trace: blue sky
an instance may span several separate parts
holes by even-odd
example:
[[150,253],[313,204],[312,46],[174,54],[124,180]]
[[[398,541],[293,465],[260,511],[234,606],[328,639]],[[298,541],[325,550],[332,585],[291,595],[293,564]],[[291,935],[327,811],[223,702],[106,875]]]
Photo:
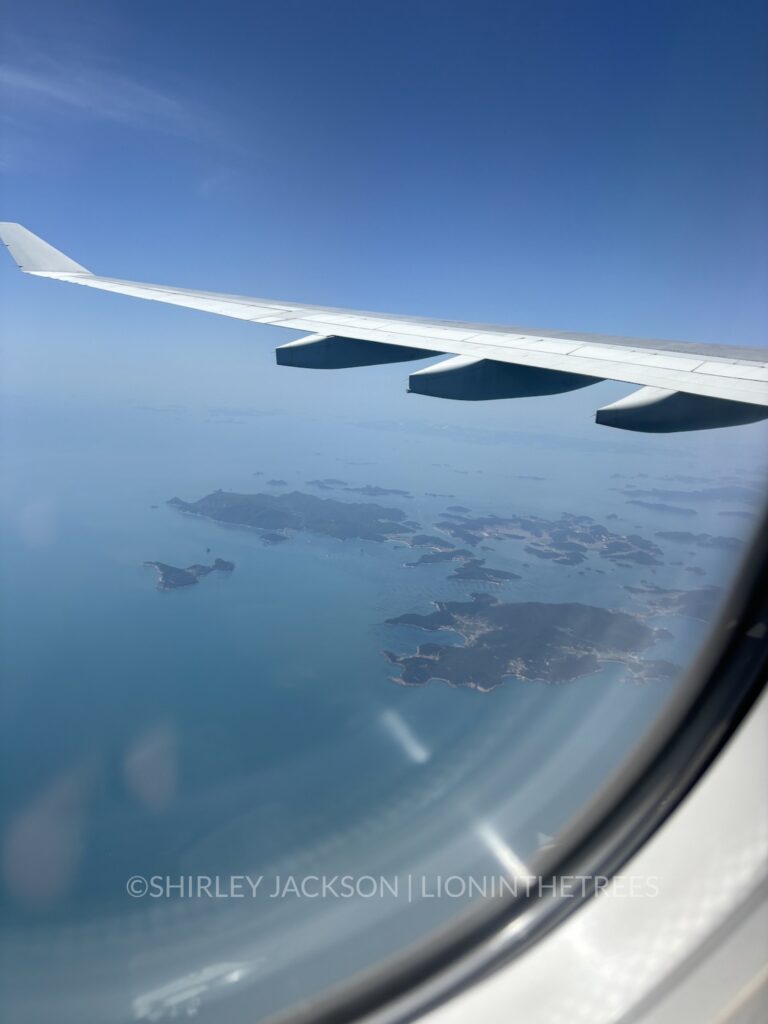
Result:
[[[3,218],[21,221],[96,271],[142,280],[388,311],[700,341],[766,344],[767,215],[765,111],[768,81],[766,6],[757,2],[548,2],[285,0],[270,2],[44,2],[6,8],[3,41]],[[151,374],[169,394],[191,395],[216,373],[236,378],[247,348],[255,371],[272,374],[271,346],[289,335],[16,277],[4,264],[6,375],[12,390],[132,391]],[[378,374],[382,383],[406,374],[402,367]],[[231,381],[232,394],[244,398],[242,381]]]

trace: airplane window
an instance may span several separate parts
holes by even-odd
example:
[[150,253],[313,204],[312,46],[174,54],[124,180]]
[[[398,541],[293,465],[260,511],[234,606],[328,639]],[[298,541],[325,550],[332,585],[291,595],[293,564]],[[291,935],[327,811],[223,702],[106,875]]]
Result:
[[[183,1013],[219,1021],[257,1019],[293,1008],[379,964],[405,957],[423,941],[535,884],[540,865],[565,842],[570,827],[667,716],[737,574],[765,499],[766,424],[679,434],[638,434],[595,425],[588,412],[628,390],[609,383],[534,402],[437,402],[404,394],[401,366],[348,370],[318,389],[314,372],[276,369],[264,347],[247,351],[252,402],[227,396],[228,357],[209,382],[214,398],[197,405],[124,398],[106,407],[78,397],[4,402],[3,689],[3,998],[16,1019],[95,1021],[165,1020]],[[296,373],[291,407],[270,400],[270,374]],[[372,372],[385,386],[367,390]]]
[[[0,633],[0,1020],[15,1024],[131,1024],[192,1019],[213,1024],[340,1024],[405,998],[484,954],[485,941],[513,957],[593,896],[691,788],[753,697],[746,670],[723,690],[732,705],[703,730],[717,650],[739,633],[738,593],[754,567],[768,500],[768,363],[766,303],[766,4],[743,2],[568,3],[563,0],[144,2],[38,0],[4,4],[0,41]],[[663,899],[663,879],[623,878],[627,899]],[[763,611],[749,628],[763,645],[767,618]]]

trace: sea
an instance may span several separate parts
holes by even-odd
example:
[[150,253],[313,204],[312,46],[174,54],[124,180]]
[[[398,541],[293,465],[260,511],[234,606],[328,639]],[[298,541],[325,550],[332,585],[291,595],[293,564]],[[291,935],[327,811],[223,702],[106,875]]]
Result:
[[[529,432],[457,421],[361,419],[226,407],[209,408],[11,398],[4,410],[2,525],[2,753],[3,889],[6,917],[26,940],[74,927],[93,937],[152,911],[156,934],[189,921],[182,897],[151,906],[126,894],[126,878],[339,872],[457,874],[535,866],[661,722],[707,635],[707,624],[677,616],[654,616],[649,622],[670,632],[647,655],[679,664],[679,680],[634,684],[623,665],[606,664],[594,675],[557,685],[513,678],[488,694],[435,682],[423,687],[398,686],[383,652],[409,653],[425,641],[460,643],[460,637],[387,624],[386,620],[484,590],[506,601],[575,601],[634,612],[643,610],[625,587],[645,583],[678,589],[729,585],[742,557],[732,551],[664,542],[664,566],[624,568],[592,556],[581,566],[556,565],[525,554],[522,543],[490,541],[486,564],[521,576],[502,585],[449,581],[450,564],[406,566],[420,554],[396,542],[379,543],[296,534],[283,544],[267,545],[256,532],[181,514],[167,504],[174,495],[191,502],[217,489],[276,494],[291,490],[400,508],[429,534],[447,506],[461,504],[477,514],[588,515],[613,530],[653,539],[658,530],[681,530],[749,539],[764,477],[757,446],[718,431],[718,463],[702,439],[631,437],[591,425]],[[289,942],[290,929],[322,911],[305,905],[249,917],[253,949],[264,941],[272,953],[226,954],[224,961],[281,964],[267,1009],[283,1006],[289,960],[306,944],[301,991],[326,982],[330,968],[308,968],[323,930]],[[344,929],[349,946],[387,953],[458,912],[449,902],[434,900],[419,918],[411,907],[374,933],[360,900]],[[163,593],[148,559],[183,567],[219,557],[236,563],[233,573],[211,573],[194,586]],[[627,486],[687,491],[689,498],[648,500],[694,509],[693,516],[629,505]],[[409,497],[317,491],[306,482],[326,477],[408,491]],[[754,501],[702,498],[696,494],[725,481],[754,489]],[[151,983],[126,981],[124,1014],[141,994]]]

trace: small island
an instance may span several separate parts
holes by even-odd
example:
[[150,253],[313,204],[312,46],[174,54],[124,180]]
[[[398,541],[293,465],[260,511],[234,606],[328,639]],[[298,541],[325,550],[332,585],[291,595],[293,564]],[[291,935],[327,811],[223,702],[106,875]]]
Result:
[[662,502],[657,502],[640,499],[628,499],[625,503],[653,511],[667,514],[687,516],[694,516],[698,514],[695,509],[682,506],[673,505]]
[[212,565],[194,564],[185,568],[176,567],[159,561],[145,561],[145,566],[156,570],[159,574],[157,589],[165,591],[172,590],[192,585],[197,584],[200,578],[214,571],[231,572],[236,568],[234,563],[217,557]]
[[497,568],[487,567],[484,559],[478,558],[463,559],[463,563],[456,567],[448,577],[449,580],[476,581],[494,583],[500,583],[523,578],[515,573]]
[[342,480],[335,478],[324,478],[307,481],[307,485],[323,490],[341,490],[353,493],[358,493],[368,497],[398,496],[408,498],[412,497],[411,493],[403,489],[384,487],[378,485],[366,484],[362,486],[353,486]]

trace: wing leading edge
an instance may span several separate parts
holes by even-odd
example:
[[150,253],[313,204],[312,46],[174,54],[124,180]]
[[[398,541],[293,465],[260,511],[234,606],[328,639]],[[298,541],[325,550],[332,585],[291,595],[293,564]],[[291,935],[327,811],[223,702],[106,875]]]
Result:
[[452,357],[409,375],[409,390],[423,395],[464,400],[482,400],[539,396],[574,390],[607,379],[640,385],[640,390],[596,412],[596,422],[625,429],[664,432],[742,424],[768,418],[768,354],[765,350],[650,341],[566,332],[462,323],[341,309],[133,282],[95,275],[17,223],[1,223],[0,237],[24,273],[297,331],[306,336],[277,348],[278,364],[323,369],[371,365],[441,356]]

